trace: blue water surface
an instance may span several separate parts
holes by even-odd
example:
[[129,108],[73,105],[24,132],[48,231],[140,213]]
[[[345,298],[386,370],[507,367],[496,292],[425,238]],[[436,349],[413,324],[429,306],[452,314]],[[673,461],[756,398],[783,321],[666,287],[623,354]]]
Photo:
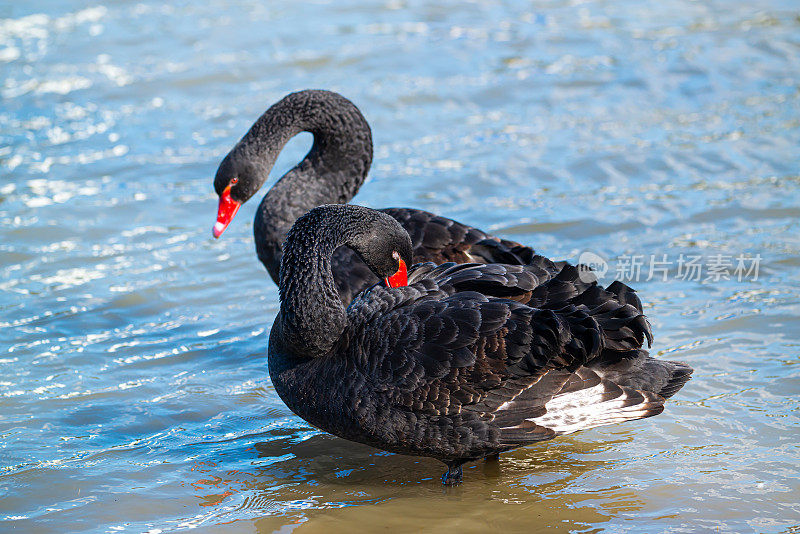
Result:
[[[145,0],[96,3],[48,0],[0,4],[0,532],[175,532],[198,527],[207,532],[497,531],[508,532],[800,532],[799,431],[800,359],[800,8],[795,1],[456,1],[160,2]],[[654,354],[692,364],[695,377],[656,418],[587,431],[506,454],[499,464],[469,464],[463,486],[444,492],[438,479],[443,466],[434,460],[390,455],[319,432],[291,413],[276,396],[266,370],[266,340],[278,306],[277,289],[255,257],[251,224],[257,201],[246,204],[221,241],[210,238],[217,204],[211,181],[220,159],[268,106],[290,91],[306,88],[334,89],[358,104],[373,128],[376,161],[356,202],[373,207],[408,206],[427,209],[535,247],[541,254],[560,259],[599,258],[607,283],[618,277],[638,289],[655,332]],[[279,176],[301,158],[312,142],[306,133],[289,143],[272,174]],[[702,265],[701,275],[688,274],[680,259]]]

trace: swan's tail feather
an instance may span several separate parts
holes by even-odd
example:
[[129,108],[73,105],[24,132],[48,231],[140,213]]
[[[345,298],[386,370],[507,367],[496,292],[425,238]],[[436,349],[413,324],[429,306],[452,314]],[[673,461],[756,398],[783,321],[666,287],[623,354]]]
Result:
[[693,370],[690,366],[682,362],[663,362],[670,364],[672,368],[670,377],[666,385],[661,388],[658,393],[661,396],[665,398],[669,398],[679,391],[691,377]]
[[626,353],[624,358],[612,359],[599,358],[588,365],[601,377],[620,385],[640,390],[654,392],[665,398],[669,398],[679,391],[691,377],[693,369],[685,363],[651,358],[647,351],[640,349]]

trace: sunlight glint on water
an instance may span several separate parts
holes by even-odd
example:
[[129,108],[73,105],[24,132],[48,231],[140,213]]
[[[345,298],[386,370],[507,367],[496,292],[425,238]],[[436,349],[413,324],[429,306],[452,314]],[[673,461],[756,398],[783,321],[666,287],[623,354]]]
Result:
[[[800,183],[799,22],[794,2],[541,2],[473,3],[452,2],[160,3],[146,1],[99,4],[18,2],[0,6],[0,270],[0,532],[172,532],[198,526],[220,531],[345,532],[368,529],[532,532],[546,525],[556,531],[793,532],[800,528],[798,465]],[[372,173],[356,202],[375,207],[397,205],[425,208],[533,246],[548,257],[576,259],[587,250],[608,261],[607,282],[623,270],[625,258],[654,255],[671,260],[664,277],[643,275],[635,283],[657,336],[653,352],[693,365],[695,377],[657,418],[589,431],[516,451],[497,464],[469,464],[463,486],[444,492],[438,480],[443,466],[432,460],[389,455],[318,432],[288,411],[273,390],[266,372],[266,340],[278,306],[277,290],[254,256],[251,222],[257,202],[247,204],[219,242],[210,237],[217,202],[211,183],[219,160],[266,107],[290,91],[309,87],[335,89],[357,103],[372,126],[376,145]],[[761,256],[758,279],[681,279],[679,256]],[[289,144],[272,174],[278,176],[300,159],[311,143],[307,134]]]

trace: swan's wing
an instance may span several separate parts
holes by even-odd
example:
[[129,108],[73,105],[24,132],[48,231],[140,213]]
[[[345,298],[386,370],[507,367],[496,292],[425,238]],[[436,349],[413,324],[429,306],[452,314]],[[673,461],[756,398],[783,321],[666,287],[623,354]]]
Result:
[[501,442],[516,443],[546,439],[555,436],[555,431],[545,426],[525,423],[526,419],[546,413],[545,404],[555,396],[574,373],[602,350],[601,333],[596,321],[580,310],[574,309],[564,313],[534,308],[506,299],[497,299],[472,292],[461,292],[442,298],[424,298],[390,310],[370,322],[365,333],[351,348],[351,358],[355,359],[385,403],[421,417],[445,417],[453,420],[456,427],[479,436],[491,431],[509,434]]
[[[387,310],[361,327],[364,333],[355,345],[362,354],[371,378],[391,386],[404,395],[410,395],[403,403],[410,406],[431,401],[433,391],[444,387],[459,400],[457,404],[474,404],[509,380],[518,378],[524,381],[537,378],[550,369],[574,369],[598,354],[602,348],[601,333],[596,321],[580,310],[574,309],[565,312],[537,309],[509,300],[492,298],[473,292],[463,292],[450,295],[430,291],[412,302],[392,303],[389,291],[375,288]],[[430,407],[433,411],[450,412],[456,405],[447,403]],[[359,303],[355,301],[348,311],[352,322],[359,313]]]
[[[657,394],[617,384],[590,369],[593,364],[619,357],[606,348],[606,340],[640,346],[647,326],[640,324],[635,307],[615,300],[615,293],[596,288],[596,283],[581,284],[574,268],[541,284],[532,273],[519,266],[485,265],[426,265],[416,266],[409,275],[409,288],[389,289],[378,286],[352,303],[348,313],[364,329],[354,345],[364,370],[391,404],[420,415],[468,418],[477,416],[481,423],[500,429],[503,443],[517,443],[547,439],[553,435],[607,423],[653,415],[660,412],[663,401]],[[619,335],[609,338],[601,322]],[[574,287],[565,289],[571,279]]]
[[485,239],[489,236],[480,230],[446,218],[421,210],[405,208],[387,208],[382,211],[396,219],[410,235],[414,252],[414,262],[432,261],[437,264],[452,261],[458,263],[464,263],[476,261],[468,254],[471,245]]
[[652,332],[634,290],[617,280],[605,289],[597,283],[584,266],[575,267],[565,263],[555,275],[550,266],[536,262],[526,265],[513,265],[491,264],[487,265],[465,264],[458,265],[446,264],[437,267],[430,264],[417,265],[409,272],[409,283],[413,284],[429,278],[450,293],[472,291],[488,296],[514,300],[536,308],[559,310],[566,307],[576,307],[595,317],[602,329],[605,350],[621,353],[615,356],[623,359],[626,352],[640,349],[645,341],[652,344]]
[[397,220],[411,236],[414,253],[414,262],[432,261],[438,265],[445,262],[466,263],[497,263],[523,265],[540,262],[544,258],[535,254],[533,249],[510,240],[499,239],[471,226],[421,210],[406,208],[389,208],[382,210]]

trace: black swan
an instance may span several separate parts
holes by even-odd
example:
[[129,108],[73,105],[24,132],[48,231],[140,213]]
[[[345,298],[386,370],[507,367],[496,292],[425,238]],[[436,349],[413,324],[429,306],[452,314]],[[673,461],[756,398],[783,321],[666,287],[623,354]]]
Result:
[[[411,266],[406,277],[401,268],[412,263],[413,242],[398,221],[385,213],[360,206],[335,204],[316,207],[295,222],[284,244],[280,270],[280,310],[269,336],[269,372],[276,391],[292,411],[318,428],[344,438],[392,452],[437,458],[449,467],[442,479],[445,484],[458,484],[462,478],[461,464],[579,430],[656,415],[663,411],[664,399],[676,393],[689,378],[693,369],[683,363],[655,360],[641,346],[650,336],[649,325],[637,308],[625,302],[626,291],[582,281],[578,269],[567,264],[553,276],[553,266],[532,265],[424,263]],[[363,291],[345,308],[335,286],[331,259],[340,245],[353,250],[376,277],[389,280]]]
[[[219,198],[217,221],[213,229],[214,237],[220,237],[241,205],[253,196],[264,184],[280,151],[291,138],[304,130],[314,135],[314,144],[304,159],[275,183],[260,203],[254,222],[256,253],[274,281],[278,282],[283,243],[290,228],[297,218],[315,206],[331,203],[346,203],[356,194],[368,174],[373,154],[371,129],[363,116],[353,103],[337,93],[321,90],[305,90],[288,95],[267,110],[222,161],[215,176],[214,185]],[[457,262],[525,264],[538,259],[531,248],[491,236],[480,230],[421,210],[405,208],[388,208],[383,211],[399,221],[412,238],[414,262],[432,261],[438,264],[449,261]],[[350,249],[344,247],[335,253],[332,262],[335,283],[343,302],[348,304],[355,295],[378,280]]]

